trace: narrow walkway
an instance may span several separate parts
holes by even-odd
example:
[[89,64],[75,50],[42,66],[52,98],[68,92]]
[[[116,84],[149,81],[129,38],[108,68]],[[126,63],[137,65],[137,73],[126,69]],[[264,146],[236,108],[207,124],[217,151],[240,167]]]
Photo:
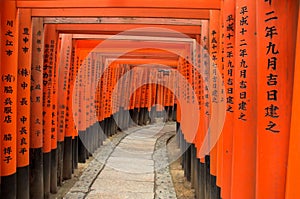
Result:
[[176,198],[176,195],[169,170],[169,163],[166,145],[168,139],[175,135],[175,123],[156,123],[155,125],[151,125],[140,127],[134,127],[125,132],[122,132],[107,140],[102,147],[95,152],[93,160],[84,172],[80,178],[66,195],[65,198],[113,199],[123,199],[127,198],[134,199],[172,198]]

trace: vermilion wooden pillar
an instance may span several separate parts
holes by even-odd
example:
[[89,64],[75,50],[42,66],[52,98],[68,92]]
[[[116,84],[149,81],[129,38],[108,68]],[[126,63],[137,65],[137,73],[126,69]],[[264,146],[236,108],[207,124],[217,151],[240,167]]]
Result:
[[29,156],[30,134],[29,136],[30,128],[30,92],[31,70],[31,54],[32,50],[31,46],[32,40],[31,13],[30,9],[20,9],[19,12],[19,32],[18,73],[18,77],[17,110],[17,131],[18,135],[17,146],[17,152],[18,159],[17,164],[18,168],[17,175],[17,198],[24,199],[29,199]]
[[30,198],[44,198],[43,165],[43,154],[42,150],[43,146],[43,86],[43,45],[44,39],[43,18],[32,18],[32,56],[31,79],[31,102],[30,135]]
[[[209,81],[210,89],[209,91],[211,99],[211,106],[217,106],[218,103],[220,103],[219,98],[221,94],[220,91],[221,86],[218,82],[218,77],[219,67],[221,60],[220,53],[220,49],[221,45],[220,40],[221,33],[220,28],[220,16],[221,12],[217,10],[210,11],[209,32],[209,52],[211,61],[210,62],[210,77]],[[209,192],[207,198],[212,197],[212,198],[216,197],[217,192],[216,187],[217,163],[218,155],[217,150],[218,152],[218,144],[214,145],[216,137],[217,131],[217,126],[211,125],[209,131],[209,148],[211,148],[209,166],[210,164],[210,174],[212,175],[210,178],[210,182],[208,182],[210,187],[208,191]],[[217,116],[217,118],[210,118],[210,121],[215,120],[219,121],[218,113],[219,109],[211,109],[210,117],[213,114]],[[220,139],[217,140],[220,141]]]
[[[292,199],[300,195],[300,188],[299,190],[300,182],[300,174],[299,170],[300,166],[300,156],[299,158],[300,151],[300,147],[299,143],[300,137],[300,129],[298,115],[300,112],[300,86],[299,82],[300,80],[300,57],[296,56],[295,66],[294,80],[293,91],[293,101],[292,110],[291,129],[290,134],[289,151],[287,173],[286,193],[285,198],[288,199]],[[298,11],[298,22],[296,50],[296,55],[300,53],[300,15]]]
[[231,182],[232,160],[232,148],[233,132],[234,112],[233,108],[234,104],[234,79],[235,69],[234,71],[235,63],[235,27],[236,23],[235,16],[235,0],[225,0],[223,4],[222,20],[223,22],[223,34],[224,66],[224,77],[223,77],[226,96],[226,116],[224,125],[222,133],[223,139],[223,151],[222,149],[223,163],[222,182],[221,197],[225,199],[229,199],[231,194]]
[[290,129],[292,101],[295,53],[295,45],[297,29],[297,16],[299,8],[299,1],[256,1],[257,15],[257,42],[258,90],[257,113],[258,111],[257,153],[256,198],[285,198],[285,190],[287,169]]
[[85,137],[86,131],[85,127],[84,114],[85,114],[84,109],[85,108],[84,103],[84,92],[83,94],[84,88],[83,90],[84,84],[84,70],[83,72],[85,66],[83,62],[86,56],[86,53],[82,51],[84,50],[79,49],[79,62],[78,77],[78,81],[75,88],[77,93],[77,100],[78,100],[76,110],[78,114],[77,116],[78,134],[78,161],[81,163],[85,163],[86,159],[86,150],[84,145],[85,143]]
[[[226,103],[226,95],[222,95],[225,93],[225,87],[224,78],[226,70],[225,69],[225,64],[224,60],[225,56],[224,47],[224,29],[225,31],[223,16],[224,16],[223,11],[224,13],[224,3],[222,0],[221,5],[221,7],[219,21],[220,21],[219,26],[220,33],[219,36],[219,46],[218,71],[220,75],[220,80],[218,87],[219,90],[218,103],[224,102],[225,105]],[[216,197],[220,198],[220,194],[223,183],[222,172],[223,174],[223,147],[224,137],[222,133],[222,128],[220,133],[219,138],[216,144],[217,146],[217,163],[216,184]],[[218,125],[221,125],[221,114],[218,114],[219,116],[218,121]],[[221,112],[220,107],[218,110],[219,113]],[[225,116],[223,117],[226,117],[226,113]]]
[[58,76],[59,72],[58,68],[59,64],[60,50],[61,41],[58,37],[58,33],[55,40],[54,41],[54,52],[53,59],[54,61],[53,65],[52,78],[52,105],[51,116],[52,114],[51,121],[51,172],[50,185],[50,189],[51,193],[56,193],[57,191],[57,176],[58,156],[57,143],[58,119],[57,115],[58,107],[57,98],[58,100]]
[[53,100],[52,102],[53,94],[53,72],[55,72],[55,54],[56,42],[57,34],[54,26],[45,25],[44,42],[44,48],[43,81],[43,138],[43,152],[44,174],[44,186],[45,198],[50,197],[51,171],[51,155],[52,119],[52,112]]
[[61,44],[59,64],[57,69],[58,71],[58,88],[57,92],[58,98],[57,105],[58,103],[58,129],[57,133],[58,149],[58,185],[62,185],[63,175],[63,163],[64,147],[65,125],[66,114],[67,100],[68,85],[69,71],[71,62],[72,44],[72,35],[68,34],[63,34]]
[[16,2],[13,0],[5,0],[1,2],[1,45],[1,69],[0,73],[1,79],[1,88],[0,92],[1,100],[1,114],[0,112],[1,126],[0,136],[1,144],[0,151],[1,163],[1,191],[0,198],[16,198],[17,184],[16,176],[17,160],[17,91],[18,52],[18,28],[16,6]]
[[201,124],[201,139],[200,143],[196,146],[197,152],[197,157],[200,158],[199,169],[199,191],[198,197],[200,198],[204,198],[205,196],[206,175],[205,166],[205,154],[200,154],[200,150],[203,143],[204,138],[207,134],[208,133],[209,117],[210,106],[209,99],[208,86],[210,73],[209,70],[209,40],[208,36],[209,34],[208,21],[204,19],[201,23],[201,36],[200,51],[201,59],[200,57],[201,64],[202,86],[201,93],[202,91],[201,97],[202,95],[201,102],[201,116],[200,120]]
[[74,83],[75,65],[74,61],[75,53],[75,40],[72,40],[72,43],[70,47],[70,52],[71,56],[69,57],[70,59],[68,67],[69,67],[69,74],[67,82],[66,104],[65,123],[64,147],[63,169],[63,179],[67,180],[72,178],[72,161],[73,151],[72,153],[73,147],[72,137],[73,135],[75,126],[74,125],[72,104]]
[[256,141],[257,133],[256,129],[257,123],[257,112],[256,108],[257,104],[257,61],[255,58],[257,57],[256,42],[256,23],[255,19],[256,13],[256,3],[252,1],[240,0],[236,0],[236,5],[235,16],[236,20],[235,33],[235,52],[234,56],[235,60],[233,63],[235,71],[234,82],[234,119],[233,150],[232,177],[231,192],[232,190],[231,198],[240,198],[251,199],[255,198],[256,151]]
[[[69,79],[70,81],[69,85],[70,85],[69,89],[70,95],[69,93],[68,104],[69,109],[68,110],[69,118],[66,125],[66,130],[67,132],[67,127],[71,127],[69,128],[70,132],[71,130],[70,135],[72,135],[72,155],[73,153],[72,160],[72,174],[74,169],[77,169],[78,165],[78,129],[75,122],[75,117],[77,117],[78,113],[77,114],[78,109],[76,105],[73,100],[75,99],[76,101],[76,91],[74,88],[77,83],[77,77],[79,66],[79,58],[76,39],[75,41],[73,38],[72,45],[72,68],[73,72]],[[67,136],[70,133],[66,133]],[[74,106],[72,105],[75,104]]]

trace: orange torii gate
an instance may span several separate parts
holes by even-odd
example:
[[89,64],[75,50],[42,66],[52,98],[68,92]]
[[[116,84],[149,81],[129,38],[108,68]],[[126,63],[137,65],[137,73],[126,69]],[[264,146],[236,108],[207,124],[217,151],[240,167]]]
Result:
[[[67,179],[71,177],[72,169],[76,167],[76,156],[83,162],[98,145],[96,141],[102,142],[104,138],[97,126],[99,122],[107,137],[115,133],[117,127],[112,117],[122,120],[125,110],[133,111],[138,120],[143,122],[145,108],[150,110],[153,104],[160,103],[169,107],[173,105],[170,91],[161,85],[151,87],[143,86],[133,93],[128,108],[112,92],[119,79],[129,71],[134,70],[130,79],[121,83],[129,92],[133,85],[138,85],[143,77],[148,80],[150,70],[137,67],[144,64],[157,63],[177,68],[197,93],[196,98],[200,101],[198,110],[200,119],[195,140],[191,134],[193,122],[192,114],[188,115],[185,111],[192,107],[196,101],[182,81],[178,82],[178,94],[185,101],[175,100],[179,108],[177,112],[178,129],[181,137],[180,143],[183,151],[183,166],[187,177],[192,180],[198,198],[230,198],[293,197],[296,190],[298,172],[295,168],[299,161],[296,152],[295,129],[297,110],[297,74],[298,64],[296,47],[297,23],[299,19],[299,0],[285,2],[230,0],[220,1],[191,0],[184,2],[177,0],[171,2],[158,0],[130,1],[105,0],[100,2],[95,0],[82,1],[52,0],[41,1],[27,0],[2,0],[1,5],[1,96],[2,102],[0,144],[1,142],[1,198],[48,198],[50,192],[55,193],[63,178]],[[214,114],[220,115],[221,109],[213,109],[213,105],[225,102],[227,115],[221,136],[212,151],[204,157],[201,151],[207,133],[209,137],[209,146],[213,147],[213,140],[218,132],[215,126],[209,126],[209,121],[221,126],[219,118],[210,118]],[[136,43],[129,39],[123,41],[116,39],[108,49],[92,49],[109,36],[123,32],[138,38]],[[209,51],[210,61],[206,50],[195,48],[195,43],[185,40],[175,32],[183,33],[199,42]],[[121,55],[120,59],[114,60],[116,55],[126,49],[126,44],[138,48],[143,45],[145,48]],[[78,145],[80,154],[73,154],[78,138],[77,129],[85,142]],[[154,68],[154,79],[158,77],[169,83],[175,80],[167,76],[161,76]],[[168,48],[172,52],[182,48],[180,56],[154,48]],[[223,83],[216,83],[216,71],[220,71]],[[168,43],[149,37],[170,38]],[[115,103],[121,106],[120,111],[110,106]],[[128,126],[128,118],[123,118],[123,126]],[[153,43],[142,42],[148,37]],[[91,97],[97,90],[95,102]],[[97,113],[95,119],[93,111],[95,105]],[[145,31],[150,26],[154,29],[150,32]],[[197,169],[191,177],[191,169]],[[200,76],[194,69],[202,71]],[[200,66],[194,66],[197,59]],[[290,106],[293,98],[293,111]],[[225,92],[226,98],[220,98]],[[83,86],[75,86],[82,82]],[[175,31],[162,31],[167,29]]]

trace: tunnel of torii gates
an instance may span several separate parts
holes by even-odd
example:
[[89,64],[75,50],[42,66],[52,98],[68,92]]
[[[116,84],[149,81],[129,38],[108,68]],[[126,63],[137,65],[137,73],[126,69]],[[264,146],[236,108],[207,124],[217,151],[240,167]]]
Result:
[[1,198],[48,198],[51,193],[55,193],[64,180],[70,179],[79,162],[84,162],[101,144],[108,137],[135,124],[143,125],[155,122],[155,117],[163,115],[165,120],[176,120],[180,148],[184,150],[182,163],[186,176],[192,183],[197,198],[252,199],[294,199],[300,197],[300,130],[297,124],[300,111],[299,0],[184,0],[165,1],[153,0],[89,0],[85,1],[57,0],[1,0],[1,55],[0,114],[1,130],[0,134]]

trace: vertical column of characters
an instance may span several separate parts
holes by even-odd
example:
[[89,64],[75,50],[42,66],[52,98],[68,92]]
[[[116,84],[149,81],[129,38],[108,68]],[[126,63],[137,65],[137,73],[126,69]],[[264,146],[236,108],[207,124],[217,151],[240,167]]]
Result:
[[105,77],[104,75],[105,83],[104,87],[105,99],[105,118],[106,120],[109,116],[109,108],[108,110],[109,102],[109,76],[110,68],[108,65],[105,69]]
[[[114,87],[113,89],[117,91],[115,96],[113,96],[114,98],[114,103],[117,105],[113,108],[115,108],[113,112],[115,114],[117,114],[119,112],[120,108],[120,100],[119,100],[122,93],[121,87],[122,89],[123,85],[123,81],[121,81],[120,78],[122,77],[123,69],[124,69],[122,64],[117,64],[116,66],[116,70]],[[115,85],[120,84],[120,86],[117,86]],[[120,83],[119,81],[120,80]]]
[[84,88],[85,86],[84,94],[85,104],[84,102],[85,112],[84,112],[86,135],[86,140],[85,145],[87,149],[87,158],[89,157],[88,153],[92,153],[91,140],[91,133],[90,108],[90,103],[91,95],[90,95],[92,80],[91,70],[92,66],[92,57],[89,48],[86,48],[86,55],[87,55],[85,59],[86,65],[85,69]]
[[106,82],[105,77],[105,59],[103,56],[100,58],[102,62],[101,67],[101,85],[100,90],[101,88],[100,97],[100,115],[102,123],[101,122],[103,131],[105,130],[104,127],[105,111],[104,113],[105,109],[105,95],[106,97],[105,88],[105,80]]
[[111,63],[113,64],[110,64],[108,72],[108,85],[107,89],[108,97],[108,101],[107,108],[108,112],[107,116],[108,120],[108,130],[110,137],[113,134],[112,129],[112,96],[113,82],[113,78],[115,70],[115,63]]
[[78,136],[76,135],[78,131],[78,101],[79,103],[78,96],[78,86],[79,82],[78,73],[80,65],[79,51],[78,47],[77,43],[78,44],[77,40],[74,40],[75,44],[74,45],[74,52],[75,50],[74,57],[74,71],[75,69],[73,80],[74,81],[72,93],[72,101],[71,99],[72,107],[72,112],[75,129],[74,130],[73,137],[76,136],[74,137]]
[[[151,96],[151,84],[149,83],[147,83],[146,86],[145,102],[144,106],[146,110],[149,110],[149,103]],[[146,69],[147,73],[146,71],[147,77],[145,78],[149,81],[151,81],[150,77],[151,78],[150,70],[151,69],[147,68]]]
[[180,90],[181,84],[181,79],[179,77],[181,73],[181,60],[182,60],[180,56],[178,62],[177,67],[177,71],[179,72],[175,74],[177,75],[175,76],[177,80],[176,89],[176,103],[177,107],[176,118],[177,124],[178,122],[180,126],[181,124],[181,100],[180,102],[181,98],[181,88]]
[[226,116],[224,125],[222,133],[223,139],[223,150],[222,154],[224,163],[223,165],[222,180],[222,185],[221,196],[225,198],[230,198],[231,189],[232,153],[233,126],[234,106],[234,75],[235,59],[234,61],[235,53],[235,0],[226,0],[223,4],[222,22],[224,27],[223,28],[223,43],[224,41],[223,47],[224,55],[223,53],[224,74],[223,78],[226,96]]
[[201,71],[203,66],[201,64],[201,35],[197,35],[196,40],[197,42],[195,56],[195,60],[194,67],[195,65],[194,74],[195,88],[194,88],[197,99],[198,114],[200,119],[198,128],[197,133],[195,139],[195,147],[198,148],[199,148],[202,142],[203,138],[203,116],[202,112],[203,106],[202,108],[203,103],[202,96],[202,76]]
[[78,48],[79,62],[78,77],[78,83],[76,88],[78,95],[77,93],[78,99],[78,108],[77,106],[78,117],[77,115],[78,121],[77,123],[78,127],[78,160],[81,164],[86,162],[86,138],[85,113],[85,103],[84,99],[85,81],[84,83],[85,75],[86,63],[85,58],[86,60],[86,54],[84,50],[80,48]]
[[202,59],[203,61],[202,52],[202,35],[201,33],[203,28],[201,23],[201,31],[199,35],[197,35],[196,40],[196,45],[195,66],[196,66],[195,71],[195,81],[197,81],[196,94],[199,119],[199,124],[195,140],[195,144],[192,149],[192,164],[192,168],[194,175],[191,176],[195,176],[193,182],[195,190],[195,194],[197,198],[201,198],[201,174],[202,176],[201,169],[201,160],[197,153],[199,148],[200,148],[203,141],[204,135],[204,115],[203,108],[204,110],[204,105],[203,86],[204,80],[202,70],[203,70]]
[[148,71],[149,75],[149,79],[151,83],[148,84],[147,89],[148,94],[147,95],[147,102],[146,106],[150,114],[152,105],[153,93],[153,82],[155,81],[154,79],[154,75],[151,68],[149,68]]
[[72,43],[72,61],[74,65],[73,68],[74,69],[73,76],[72,88],[70,88],[70,97],[69,101],[71,108],[72,106],[71,110],[70,115],[71,113],[70,125],[73,126],[72,137],[73,157],[73,169],[77,169],[78,165],[78,127],[75,119],[78,115],[77,109],[78,101],[77,94],[78,94],[77,90],[75,88],[78,82],[77,76],[79,67],[79,60],[77,44],[77,40],[73,38]]
[[[219,57],[218,66],[219,74],[218,78],[221,82],[217,83],[219,84],[219,89],[218,89],[220,94],[218,98],[219,104],[224,102],[224,105],[226,101],[224,77],[225,75],[225,65],[224,58],[225,54],[224,47],[225,41],[224,43],[225,35],[225,29],[223,17],[224,15],[224,1],[222,1],[221,4],[221,9],[219,21],[220,21],[219,27],[220,31],[219,38],[219,46],[220,44],[219,51]],[[222,132],[224,128],[221,128],[220,136],[218,140],[217,141],[217,174],[216,185],[217,197],[221,197],[220,196],[221,189],[223,185],[223,176],[222,178],[223,172],[223,153],[224,137]],[[221,125],[221,114],[217,114],[219,119],[218,125]],[[218,109],[219,113],[220,112],[222,110]]]
[[30,137],[30,178],[31,176],[30,184],[30,197],[35,198],[40,198],[44,196],[43,178],[43,156],[42,152],[43,142],[43,82],[43,57],[44,39],[43,18],[32,18],[32,55],[31,78],[31,107],[30,130],[31,130]]
[[58,151],[58,185],[60,186],[62,185],[64,169],[63,171],[64,144],[65,128],[65,127],[67,100],[68,84],[69,70],[71,62],[72,39],[72,35],[68,34],[62,34],[61,37],[61,44],[59,61],[58,70],[58,86],[57,94],[58,96],[57,101],[58,129],[57,133]]
[[52,76],[54,65],[53,58],[54,52],[54,47],[53,45],[52,52],[50,52],[50,47],[51,43],[54,44],[54,40],[56,36],[56,33],[55,28],[53,31],[53,26],[49,28],[49,25],[45,25],[44,44],[44,54],[43,75],[43,128],[43,153],[47,153],[51,151],[51,120],[49,119],[52,115],[50,110],[52,109],[51,105],[52,101]]
[[90,52],[91,58],[91,82],[92,80],[90,91],[90,115],[91,133],[92,151],[93,153],[96,149],[96,143],[97,137],[95,125],[96,125],[95,112],[95,95],[96,85],[95,87],[96,79],[96,53],[91,50],[91,54]]
[[109,136],[107,130],[106,125],[107,127],[107,119],[109,114],[108,111],[108,103],[109,99],[108,92],[109,76],[108,77],[109,73],[109,67],[107,62],[105,62],[105,69],[103,78],[104,80],[104,88],[103,86],[104,97],[103,102],[104,100],[104,115],[105,129],[104,129],[107,136]]
[[86,65],[85,69],[84,88],[85,86],[84,94],[85,104],[84,102],[85,112],[84,112],[86,135],[86,140],[85,144],[87,151],[87,159],[89,158],[89,154],[93,153],[92,152],[91,139],[91,132],[90,109],[90,105],[91,93],[90,95],[92,80],[91,70],[92,66],[92,58],[91,53],[89,48],[88,48],[84,51],[86,51],[86,56],[85,61]]
[[[115,133],[117,129],[116,123],[116,119],[118,119],[118,114],[119,110],[118,106],[119,107],[118,97],[120,94],[121,93],[117,86],[117,85],[121,70],[120,65],[121,64],[117,63],[116,62],[115,69],[113,80],[113,86],[112,91],[118,91],[115,93],[113,93],[112,98],[113,98],[112,105],[112,115],[113,129],[113,133]],[[118,83],[122,84],[122,82],[120,82]]]
[[[117,86],[118,91],[118,95],[116,101],[117,99],[116,113],[118,117],[118,123],[121,123],[121,126],[118,127],[120,127],[123,129],[125,127],[125,123],[126,117],[124,114],[124,105],[123,105],[121,100],[121,96],[124,97],[125,95],[125,81],[126,79],[124,75],[125,75],[125,70],[126,68],[125,64],[118,64],[119,71],[117,75],[116,80],[118,84],[118,88]],[[125,99],[127,100],[126,97]]]
[[187,122],[187,118],[185,114],[184,116],[184,110],[188,109],[187,108],[187,95],[186,97],[187,83],[183,80],[187,80],[186,77],[186,72],[187,68],[186,64],[186,60],[183,56],[181,59],[181,63],[180,72],[182,77],[180,91],[181,89],[181,105],[180,103],[181,109],[181,128],[183,135],[183,137],[186,132]]
[[[211,100],[212,106],[215,106],[218,102],[219,104],[219,98],[220,94],[219,92],[220,86],[218,83],[218,78],[217,74],[219,69],[220,57],[219,58],[220,50],[220,11],[210,11],[210,20],[209,24],[210,38],[210,46],[209,51],[211,59],[210,66],[210,90],[209,92],[211,96]],[[210,172],[213,177],[212,179],[214,182],[217,172],[217,145],[213,145],[214,140],[218,138],[216,137],[217,131],[216,126],[212,125],[210,129],[209,130],[209,138],[210,136],[209,147],[212,148],[212,149],[210,153]],[[210,120],[213,120],[218,122],[219,118],[215,118],[210,118]],[[213,114],[218,115],[217,113],[218,109],[214,109],[215,113],[210,113]],[[213,109],[210,110],[213,111]]]
[[[192,84],[192,78],[191,73],[192,67],[191,63],[192,59],[191,59],[189,50],[186,49],[187,52],[186,53],[184,65],[184,76],[186,81],[188,81],[184,84],[185,100],[185,106],[183,110],[190,110],[191,103],[192,101],[191,97],[193,97],[190,94],[192,87],[191,82]],[[183,114],[184,118],[186,118],[183,128],[183,130],[185,141],[189,142],[190,143],[188,138],[190,133],[190,122],[192,121],[190,117],[191,114],[187,114],[185,111]]]
[[98,75],[97,76],[97,104],[98,108],[97,112],[98,126],[99,124],[98,128],[99,144],[99,146],[102,145],[103,137],[104,139],[102,125],[101,110],[102,105],[101,103],[102,89],[101,91],[102,85],[102,64],[103,66],[102,60],[102,56],[100,54],[96,54],[97,56],[97,61],[98,65],[97,70]]
[[255,193],[256,157],[256,139],[257,115],[256,111],[257,97],[257,78],[256,45],[256,23],[255,19],[256,13],[256,3],[243,0],[236,0],[236,9],[235,13],[236,17],[235,42],[236,49],[235,54],[235,68],[234,97],[235,101],[234,108],[235,111],[234,116],[233,154],[232,177],[232,198],[255,198]]
[[75,126],[74,121],[73,112],[74,110],[72,101],[73,103],[74,88],[75,80],[77,73],[77,62],[79,61],[76,56],[79,56],[77,55],[76,54],[76,41],[74,38],[72,41],[72,47],[71,56],[69,73],[68,82],[67,96],[66,103],[67,104],[66,109],[65,129],[65,139],[73,136]]
[[286,169],[288,158],[288,151],[291,114],[291,106],[289,106],[292,102],[293,76],[295,56],[295,46],[297,17],[299,6],[299,1],[286,1],[258,0],[257,3],[257,50],[258,54],[257,58],[258,68],[258,112],[257,162],[256,198],[285,198]]
[[92,63],[91,74],[92,78],[91,93],[90,105],[91,107],[90,111],[91,115],[91,124],[94,125],[96,121],[95,120],[95,114],[94,110],[95,104],[94,102],[95,98],[95,93],[96,85],[95,87],[96,79],[96,73],[97,75],[96,68],[96,53],[92,52]]
[[65,127],[64,144],[64,148],[63,169],[63,179],[67,180],[72,178],[72,173],[73,153],[72,138],[74,130],[75,129],[73,119],[72,98],[74,82],[74,78],[75,62],[74,64],[75,56],[75,40],[72,40],[71,49],[70,55],[71,54],[70,58],[68,81],[67,92],[66,97],[65,120],[65,124],[64,129]]
[[125,64],[126,79],[125,84],[125,91],[124,89],[125,94],[124,96],[126,100],[122,101],[124,104],[124,108],[126,116],[125,124],[125,128],[128,128],[130,124],[130,107],[129,109],[130,103],[130,86],[132,78],[131,79],[130,66],[127,64]]
[[58,86],[59,66],[60,53],[61,45],[61,39],[60,39],[58,34],[56,34],[56,39],[54,43],[54,60],[55,60],[53,68],[52,79],[52,109],[51,114],[52,112],[52,118],[51,122],[52,126],[51,131],[51,148],[52,150],[56,150],[57,148],[57,140],[58,120],[58,113],[57,115],[58,109],[58,103],[57,105],[58,99]]
[[67,101],[68,87],[69,72],[71,64],[72,40],[72,35],[68,34],[62,34],[61,37],[62,38],[61,43],[59,65],[58,72],[59,70],[58,81],[58,92],[57,90],[58,96],[58,122],[59,120],[58,127],[58,142],[63,142],[64,140],[65,133],[66,113]]
[[74,61],[73,59],[74,65],[73,84],[73,88],[69,90],[71,91],[70,98],[71,96],[70,101],[72,108],[71,114],[72,120],[70,120],[70,126],[74,126],[72,136],[73,157],[73,169],[77,169],[79,160],[78,157],[79,140],[78,135],[78,105],[79,101],[78,86],[79,83],[78,72],[80,65],[79,52],[77,39],[76,41],[74,38],[72,46],[74,55]]
[[1,198],[9,197],[14,198],[16,197],[16,174],[15,176],[17,165],[17,103],[17,84],[18,62],[18,30],[16,6],[16,2],[6,0],[1,2],[1,45],[1,67],[0,71],[1,81],[1,114],[0,112],[1,126],[0,136],[1,144],[0,151],[1,163],[0,161],[1,169]]
[[31,15],[30,10],[20,10],[19,14],[19,18],[23,18],[20,22],[19,33],[19,48],[18,71],[18,90],[21,90],[23,92],[18,92],[17,96],[17,101],[19,102],[17,108],[19,117],[18,124],[18,129],[17,129],[19,133],[18,138],[18,167],[23,167],[29,165],[29,148],[30,116],[30,86],[31,64],[31,56],[30,58],[31,52]]
[[[300,194],[299,183],[300,185],[300,174],[298,169],[300,166],[300,158],[299,160],[300,147],[299,143],[300,137],[300,127],[298,124],[298,115],[300,112],[300,86],[299,82],[300,78],[300,57],[296,56],[294,74],[293,96],[292,113],[291,125],[290,136],[289,148],[288,165],[287,175],[286,192],[285,199],[291,199]],[[300,54],[300,14],[298,11],[298,26],[297,30],[296,51],[295,49],[296,55]]]
[[[178,61],[177,68],[178,73],[176,73],[177,84],[176,85],[176,103],[177,107],[176,118],[177,124],[178,122],[180,126],[181,124],[181,79],[179,77],[181,73],[181,67],[182,59],[180,56]],[[154,92],[157,93],[157,91]]]
[[99,121],[99,102],[100,92],[99,88],[100,72],[100,66],[101,64],[98,54],[95,54],[95,61],[96,67],[95,72],[97,73],[96,75],[96,79],[95,86],[96,88],[94,92],[95,92],[95,100],[94,100],[96,112],[96,116],[98,123]]
[[[202,20],[201,25],[201,36],[200,40],[201,44],[200,49],[200,59],[201,69],[200,69],[202,77],[202,112],[201,116],[202,115],[203,115],[201,124],[202,126],[202,134],[201,136],[203,140],[205,136],[206,136],[208,132],[210,104],[209,101],[208,87],[209,77],[209,51],[208,53],[209,47],[209,30],[208,21],[206,20]],[[197,150],[197,157],[201,159],[199,160],[203,163],[205,162],[204,155],[206,154],[200,154],[200,150],[202,146],[203,141],[201,141],[200,145],[196,146]]]
[[31,11],[28,9],[23,9],[19,11],[19,20],[19,28],[18,65],[18,72],[17,79],[18,85],[17,90],[22,92],[17,93],[17,154],[17,165],[18,169],[17,174],[17,198],[29,198],[29,160],[30,130],[30,93],[31,59],[31,41],[32,37],[31,20]]
[[104,107],[104,100],[103,102],[104,96],[104,71],[105,73],[104,68],[104,64],[102,56],[100,58],[99,56],[101,66],[100,67],[100,72],[101,70],[100,75],[101,73],[100,79],[100,83],[98,84],[100,84],[99,88],[100,92],[99,105],[100,106],[99,109],[100,109],[99,111],[99,115],[100,119],[98,119],[102,122],[104,119],[103,115],[104,115],[103,109]]
[[210,20],[208,21],[204,20],[202,21],[203,37],[202,41],[203,45],[203,63],[204,85],[204,129],[205,137],[204,139],[208,138],[208,144],[203,142],[200,149],[199,149],[198,153],[201,158],[200,161],[203,162],[202,167],[202,175],[203,173],[202,181],[203,181],[201,189],[201,197],[211,198],[210,197],[210,190],[208,189],[210,185],[210,157],[205,150],[206,147],[210,148],[210,131],[209,127],[211,114],[211,110],[210,81],[211,83],[210,76],[210,66],[211,58],[210,54],[211,38]]
[[49,25],[45,25],[44,32],[44,52],[43,75],[43,153],[44,175],[44,187],[45,197],[49,197],[50,192],[51,170],[51,141],[52,119],[52,88],[53,90],[52,84],[52,80],[54,65],[54,44],[57,36],[56,31],[54,26]]
[[112,104],[115,103],[115,96],[113,94],[113,90],[115,86],[116,81],[115,83],[116,76],[118,65],[119,64],[115,63],[111,66],[112,68],[111,67],[110,80],[111,78],[109,93],[110,91],[110,99],[109,103],[110,102],[109,106],[110,112],[110,119],[109,117],[110,127],[111,135],[115,134],[114,133],[115,128],[113,115],[114,113],[113,107]]
[[93,91],[94,95],[93,104],[94,102],[95,110],[94,115],[95,125],[95,129],[96,127],[98,134],[97,132],[98,140],[98,147],[100,147],[101,138],[100,137],[99,130],[100,130],[98,114],[99,112],[99,98],[100,92],[98,92],[99,86],[100,75],[101,61],[99,54],[100,53],[95,53],[94,57],[95,61],[95,79],[94,86],[95,90]]
[[[95,64],[95,53],[93,52],[90,52],[89,56],[91,57],[90,77],[90,81],[91,81],[89,90],[90,92],[89,107],[90,105],[89,112],[89,120],[90,126],[92,129],[92,134],[93,132],[93,126],[95,122],[94,119],[94,100],[95,82]],[[92,49],[90,50],[92,51]]]
[[[194,61],[193,52],[192,46],[188,49],[186,49],[187,55],[185,61],[186,68],[185,72],[186,80],[187,80],[186,87],[186,107],[184,111],[184,114],[187,120],[186,126],[185,137],[186,141],[191,144],[195,142],[194,141],[197,131],[198,127],[198,119],[199,115],[198,114],[198,110],[196,104],[196,96],[194,88],[196,84],[195,85],[194,78],[194,71],[195,69],[193,65]],[[189,150],[190,152],[190,147]]]
[[[57,193],[57,163],[58,159],[57,142],[58,117],[57,116],[57,101],[58,97],[57,96],[58,86],[59,60],[60,54],[61,38],[60,40],[59,35],[55,30],[56,34],[55,38],[53,38],[54,42],[50,42],[50,54],[49,59],[50,61],[52,56],[53,65],[52,76],[52,91],[51,114],[51,166],[50,189],[51,193]],[[56,30],[55,24],[53,28],[54,29]]]
[[[113,77],[113,83],[112,94],[113,92],[112,97],[112,115],[115,116],[119,110],[118,105],[118,97],[120,94],[120,90],[118,88],[117,84],[120,72],[120,64],[116,63],[114,70],[115,71]],[[120,85],[123,83],[119,82]],[[115,118],[113,117],[113,119],[117,119]]]

